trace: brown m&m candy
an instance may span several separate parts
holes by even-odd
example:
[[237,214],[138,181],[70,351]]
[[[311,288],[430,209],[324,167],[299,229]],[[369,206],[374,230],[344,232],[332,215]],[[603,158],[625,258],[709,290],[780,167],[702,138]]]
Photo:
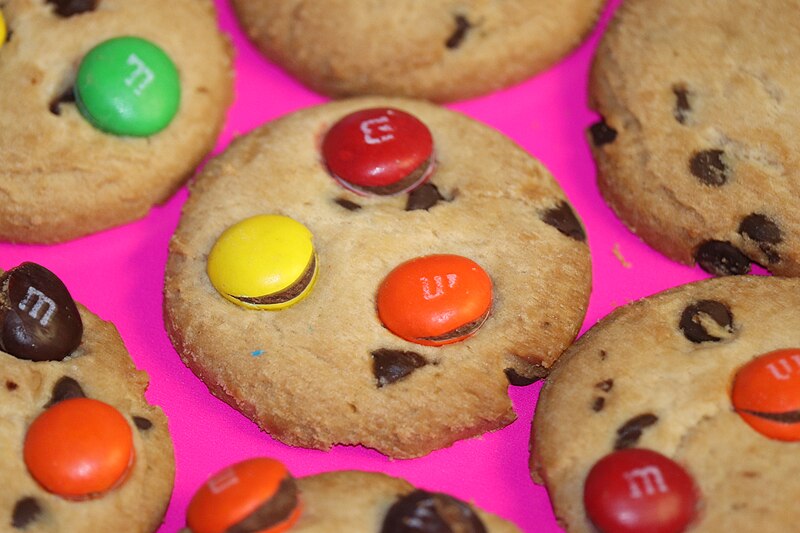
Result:
[[491,309],[493,296],[492,282],[488,275],[477,263],[463,256],[443,254],[420,257],[401,264],[388,274],[380,286],[377,295],[377,307],[380,320],[393,333],[406,340],[423,345],[436,346],[458,342],[474,334],[487,318]]
[[0,279],[0,349],[21,359],[40,361],[62,360],[74,351],[81,342],[83,326],[76,304],[60,279],[47,269],[35,263],[26,262],[4,273]]
[[487,533],[486,528],[481,520],[469,505],[457,499],[442,493],[432,493],[422,490],[415,490],[394,503],[387,513],[381,529],[381,533]]
[[430,131],[420,120],[406,112],[390,108],[373,108],[359,111],[348,115],[332,126],[323,139],[321,150],[324,162],[334,178],[347,188],[361,194],[392,195],[413,189],[428,178],[434,168],[433,141]]
[[267,458],[255,458],[240,462],[222,470],[209,479],[197,492],[192,499],[187,510],[187,526],[192,533],[225,533],[234,532],[280,533],[289,529],[298,519],[302,511],[302,507],[294,479],[281,462]]
[[744,421],[754,429],[768,438],[785,441],[800,441],[800,348],[790,348],[770,352],[751,361],[740,369],[735,376],[731,395],[734,408]]
[[30,473],[37,482],[48,491],[68,499],[83,499],[96,497],[118,486],[126,479],[135,459],[132,431],[125,417],[113,407],[97,400],[86,398],[72,398],[61,401],[49,408],[36,418],[30,426],[25,437],[23,454],[25,463]]

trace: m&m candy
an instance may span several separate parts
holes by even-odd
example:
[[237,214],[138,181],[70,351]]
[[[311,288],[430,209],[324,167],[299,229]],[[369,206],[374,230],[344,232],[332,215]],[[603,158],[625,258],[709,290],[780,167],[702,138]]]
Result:
[[630,448],[616,451],[600,459],[590,470],[584,485],[584,503],[587,515],[597,528],[604,533],[680,533],[695,519],[698,502],[698,492],[691,476],[678,464],[671,459],[657,452],[645,449]]
[[76,103],[83,116],[98,129],[112,134],[124,136],[150,136],[164,129],[172,120],[178,111],[181,93],[179,76],[176,66],[163,50],[154,44],[142,38],[127,36],[110,39],[97,45],[85,55],[79,66],[75,86]]
[[261,533],[278,533],[289,530],[302,514],[302,507],[295,481],[281,462],[267,458],[253,458],[233,465],[215,474],[193,496],[187,510],[187,526],[192,533],[225,533],[231,531],[249,531]]
[[7,29],[5,20],[1,9],[0,11],[0,48],[2,48],[6,41],[7,37]]
[[317,278],[318,264],[311,233],[305,226],[289,217],[278,215],[258,215],[241,221],[224,231],[214,245],[208,257],[207,272],[212,284],[223,297],[245,308],[275,310],[286,308],[300,301],[309,294]]
[[25,463],[31,475],[45,490],[68,499],[84,499],[99,496],[124,482],[134,462],[135,455],[131,428],[124,416],[113,407],[97,400],[86,398],[71,398],[57,403],[38,416],[30,426],[25,437],[23,454]]
[[733,407],[746,423],[761,434],[772,439],[787,441],[800,441],[800,348],[790,348],[771,352],[754,359],[740,369],[735,376],[731,394]]
[[393,195],[412,189],[426,180],[432,172],[434,164],[433,149],[433,140],[429,130],[419,119],[401,110],[388,108],[374,108],[360,111],[347,115],[330,128],[322,141],[322,155],[329,172],[345,187],[356,192],[380,195]]
[[406,340],[423,345],[437,346],[461,341],[474,334],[487,318],[491,309],[493,298],[492,281],[486,272],[474,261],[462,256],[442,254],[420,257],[401,264],[388,274],[378,289],[377,298],[378,315],[383,324],[393,333]]

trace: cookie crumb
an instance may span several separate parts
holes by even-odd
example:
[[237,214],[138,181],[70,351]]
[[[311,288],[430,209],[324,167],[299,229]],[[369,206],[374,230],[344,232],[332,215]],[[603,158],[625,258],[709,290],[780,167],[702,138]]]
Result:
[[621,251],[619,243],[614,243],[614,246],[612,252],[616,258],[617,258],[624,268],[628,268],[628,269],[632,268],[632,264],[626,260]]

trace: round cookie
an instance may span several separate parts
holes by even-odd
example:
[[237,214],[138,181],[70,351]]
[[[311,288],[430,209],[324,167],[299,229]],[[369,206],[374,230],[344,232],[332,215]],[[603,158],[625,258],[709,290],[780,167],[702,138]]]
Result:
[[[688,526],[685,531],[790,531],[796,528],[800,513],[795,503],[800,495],[800,480],[793,474],[800,448],[800,429],[797,414],[800,410],[800,313],[800,279],[770,277],[738,276],[712,279],[681,286],[619,308],[582,336],[559,360],[542,388],[534,418],[531,446],[531,473],[535,480],[546,484],[557,517],[568,532],[595,532],[585,509],[593,509],[595,523],[615,518],[603,515],[602,508],[631,509],[628,518],[640,525],[655,516],[649,509],[663,507],[665,499],[671,499],[674,511],[661,516],[665,524]],[[586,479],[592,469],[605,474],[599,481],[613,501],[601,506],[595,482]],[[640,454],[658,453],[662,459],[627,462],[624,454]],[[683,527],[659,529],[652,525],[644,531],[681,531]],[[794,438],[779,441],[779,430]],[[633,530],[607,528],[608,532]]]
[[337,531],[388,533],[408,533],[430,531],[456,531],[466,533],[520,533],[519,529],[511,523],[448,495],[417,489],[404,480],[375,472],[347,471],[330,472],[297,479],[291,477],[279,462],[265,458],[254,458],[237,463],[213,475],[194,497],[187,512],[187,527],[182,533],[219,533],[247,523],[248,531],[306,533]]
[[30,262],[0,274],[0,441],[0,476],[7,484],[0,496],[0,521],[3,531],[35,533],[117,531],[152,533],[161,524],[172,491],[175,468],[172,443],[168,431],[167,420],[161,409],[146,402],[144,395],[149,377],[135,368],[115,328],[73,302],[64,285],[51,272]]
[[[165,326],[182,359],[218,397],[231,404],[276,438],[291,445],[327,449],[336,444],[361,444],[398,458],[420,456],[458,440],[508,425],[515,417],[507,393],[509,381],[520,385],[543,375],[575,336],[584,316],[591,284],[589,251],[581,225],[557,184],[543,166],[504,136],[464,116],[424,102],[383,98],[358,98],[305,109],[268,124],[234,141],[225,153],[209,162],[192,186],[177,230],[171,241],[165,281]],[[379,287],[392,271],[408,260],[435,255],[457,255],[473,261],[488,274],[492,284],[492,307],[479,329],[461,341],[435,347],[404,340],[382,325],[376,302]],[[281,311],[254,310],[238,305],[216,291],[207,273],[207,257],[224,231],[260,215],[281,215],[304,225],[313,237],[314,256],[307,252],[294,272],[314,272],[312,256],[317,258],[314,287]],[[410,191],[387,195],[356,193],[338,183],[326,169],[321,152],[324,137],[333,124],[357,110],[388,109],[362,125],[370,134],[396,135],[391,118],[404,112],[423,122],[433,135],[434,169],[425,183]],[[420,292],[431,302],[452,289],[450,271],[433,269],[422,274]],[[420,305],[408,309],[432,321],[451,315]],[[238,258],[246,264],[254,257],[268,257],[270,243],[253,245],[253,255]],[[257,301],[263,289],[240,297],[247,302]],[[455,329],[471,324],[453,321]]]
[[390,3],[339,0],[323,2],[303,2],[296,0],[234,0],[233,5],[245,31],[264,54],[312,89],[336,97],[373,94],[415,97],[438,101],[450,101],[472,97],[514,84],[549,67],[578,45],[596,20],[603,0],[566,0],[559,2],[532,0],[489,2],[481,0],[406,0]]
[[[0,240],[47,243],[71,239],[143,217],[153,205],[164,201],[180,186],[215,143],[232,96],[232,53],[227,39],[218,31],[214,6],[210,0],[133,1],[121,0],[7,0],[0,5],[9,36],[0,50],[0,107],[3,111],[0,146]],[[135,37],[147,43],[129,41],[111,54],[103,44],[122,37]]]
[[603,117],[591,127],[592,149],[597,162],[599,187],[605,199],[626,225],[652,247],[678,262],[696,264],[716,275],[747,273],[752,261],[779,275],[800,276],[800,219],[797,214],[799,192],[794,178],[800,171],[800,157],[792,147],[800,128],[800,94],[792,69],[786,68],[800,52],[800,8],[793,0],[745,1],[631,0],[621,6],[598,47],[591,74],[589,103]]

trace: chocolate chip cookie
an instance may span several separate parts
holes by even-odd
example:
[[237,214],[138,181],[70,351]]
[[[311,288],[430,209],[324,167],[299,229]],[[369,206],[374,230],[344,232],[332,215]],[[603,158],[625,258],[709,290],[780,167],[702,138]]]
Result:
[[138,1],[116,0],[4,0],[0,8],[9,32],[0,50],[0,108],[4,111],[0,133],[0,240],[45,243],[68,240],[143,217],[153,205],[164,201],[179,187],[214,144],[232,97],[231,49],[226,38],[218,31],[213,3],[209,0]]
[[800,7],[792,0],[746,1],[631,0],[621,5],[599,46],[591,72],[590,101],[602,119],[591,127],[592,150],[597,161],[599,186],[604,198],[626,225],[652,247],[678,262],[696,264],[716,275],[747,273],[754,262],[779,275],[800,276],[800,225],[796,176],[800,171],[800,162],[793,140],[800,130],[800,93],[790,65],[800,51]]
[[560,358],[541,391],[533,423],[531,469],[534,479],[546,484],[558,520],[569,532],[612,531],[793,531],[800,517],[796,502],[800,494],[800,481],[794,474],[800,442],[800,279],[736,275],[681,286],[619,308],[590,329]]
[[163,412],[144,399],[149,377],[135,368],[115,328],[75,303],[63,283],[50,271],[35,263],[24,263],[0,275],[0,450],[0,476],[8,485],[0,493],[0,530],[12,532],[74,532],[123,531],[151,533],[160,525],[171,494],[175,469],[172,444]]
[[598,16],[603,0],[563,0],[559,2],[528,0],[493,2],[478,0],[405,0],[388,3],[351,0],[312,2],[297,0],[234,0],[233,5],[245,31],[264,54],[314,90],[337,97],[376,94],[424,98],[436,101],[451,101],[479,95],[519,82],[551,66],[579,44]]
[[183,361],[221,398],[255,421],[272,436],[290,445],[326,449],[336,444],[360,444],[397,458],[415,457],[510,423],[515,416],[507,394],[509,383],[526,384],[544,375],[577,333],[584,315],[590,288],[590,260],[585,231],[557,183],[542,165],[503,135],[461,115],[427,103],[404,99],[358,98],[313,107],[274,121],[233,142],[225,153],[211,161],[193,183],[169,251],[165,285],[166,328]]
[[293,478],[282,464],[269,458],[252,458],[230,466],[215,474],[197,491],[187,510],[187,527],[182,533],[208,533],[212,531],[287,531],[307,533],[337,531],[388,533],[460,532],[465,533],[519,533],[519,529],[510,523],[449,495],[417,489],[404,480],[379,473],[354,471],[331,472],[297,479]]

